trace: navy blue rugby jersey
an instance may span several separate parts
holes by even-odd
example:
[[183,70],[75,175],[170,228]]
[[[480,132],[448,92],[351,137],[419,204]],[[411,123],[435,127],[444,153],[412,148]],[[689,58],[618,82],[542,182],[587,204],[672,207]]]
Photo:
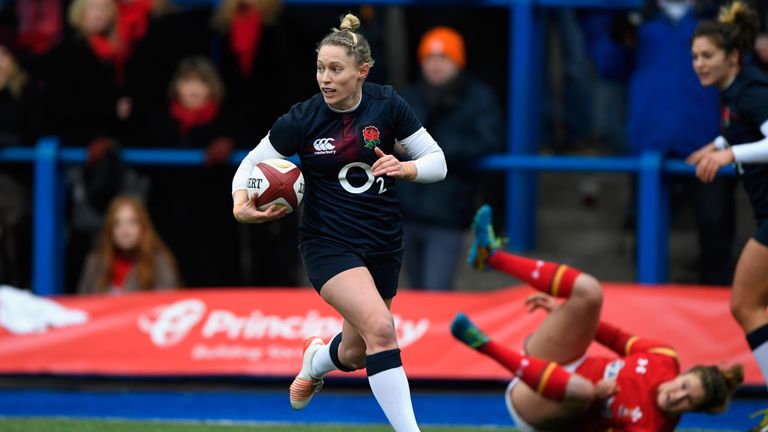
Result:
[[306,184],[303,215],[300,230],[304,238],[330,238],[344,243],[358,250],[367,252],[396,250],[402,246],[402,222],[395,190],[395,179],[388,177],[374,177],[371,167],[378,158],[373,149],[378,146],[386,155],[393,152],[395,140],[403,140],[418,131],[422,125],[406,102],[390,87],[364,82],[361,102],[355,110],[344,113],[332,111],[319,93],[308,100],[295,105],[274,123],[268,139],[280,154],[287,156],[298,154]]
[[[759,126],[768,120],[768,77],[756,68],[750,65],[746,65],[726,90],[721,93],[722,127],[723,131],[722,135],[730,145],[736,145],[758,141],[764,138]],[[768,219],[768,164],[742,164],[744,187],[750,199],[755,217],[759,222]]]

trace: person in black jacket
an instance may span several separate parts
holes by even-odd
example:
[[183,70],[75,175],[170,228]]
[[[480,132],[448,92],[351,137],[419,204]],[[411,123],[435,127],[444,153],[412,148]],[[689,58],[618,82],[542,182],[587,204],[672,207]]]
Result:
[[[287,34],[282,22],[282,2],[278,0],[222,0],[214,12],[212,22],[215,37],[216,61],[217,65],[228,91],[228,103],[237,114],[237,120],[248,133],[254,143],[261,138],[272,126],[272,119],[287,111],[293,103],[291,96],[280,83],[289,83],[291,73]],[[253,103],[258,100],[270,101],[270,103]],[[265,85],[264,83],[278,83],[278,85]]]
[[454,277],[463,249],[463,243],[481,187],[482,178],[472,166],[473,162],[488,154],[501,151],[503,143],[503,129],[500,110],[492,89],[465,71],[465,54],[463,37],[456,30],[446,27],[436,27],[425,33],[421,40],[418,53],[421,64],[422,80],[401,92],[402,97],[410,104],[419,119],[440,144],[452,173],[444,181],[430,184],[406,183],[398,186],[404,220],[404,267],[412,289],[449,290],[453,288]]
[[54,133],[60,137],[65,145],[76,146],[87,146],[98,139],[106,137],[116,138],[120,136],[122,123],[129,117],[130,111],[124,90],[127,54],[117,32],[117,9],[114,0],[73,0],[68,11],[68,19],[72,32],[51,52],[47,72],[49,110],[48,115]]
[[[239,245],[237,235],[238,224],[227,214],[219,211],[219,206],[230,205],[230,198],[226,192],[231,180],[231,169],[228,163],[238,137],[224,103],[224,85],[212,61],[200,56],[192,56],[180,61],[168,90],[169,99],[166,106],[148,111],[137,128],[136,145],[157,148],[201,149],[205,151],[204,166],[164,166],[150,171],[152,183],[149,203],[160,232],[167,240],[170,248],[176,252],[182,277],[189,287],[235,286],[239,284]],[[200,245],[214,253],[200,254]]]

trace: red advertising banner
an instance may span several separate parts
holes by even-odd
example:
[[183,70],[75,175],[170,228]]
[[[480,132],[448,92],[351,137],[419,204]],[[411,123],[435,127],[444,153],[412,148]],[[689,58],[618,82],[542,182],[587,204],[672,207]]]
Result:
[[[313,334],[327,340],[341,330],[342,320],[312,289],[218,289],[131,294],[120,297],[92,296],[52,298],[56,303],[71,312],[82,311],[86,319],[71,325],[59,323],[43,331],[21,334],[0,330],[0,373],[86,374],[159,376],[215,375],[293,376],[300,366],[302,339]],[[527,313],[522,301],[534,291],[524,287],[511,287],[493,292],[432,293],[401,291],[395,299],[393,309],[405,367],[410,378],[467,380],[478,379],[508,379],[509,372],[454,340],[449,331],[450,322],[457,311],[463,311],[498,341],[516,349],[545,316],[544,312]],[[756,385],[764,383],[742,333],[729,313],[729,291],[725,289],[670,286],[658,287],[639,287],[635,285],[607,284],[602,318],[632,333],[669,343],[677,349],[684,369],[698,363],[727,364],[739,362],[746,366],[746,383]],[[593,354],[611,354],[605,349],[593,344]]]

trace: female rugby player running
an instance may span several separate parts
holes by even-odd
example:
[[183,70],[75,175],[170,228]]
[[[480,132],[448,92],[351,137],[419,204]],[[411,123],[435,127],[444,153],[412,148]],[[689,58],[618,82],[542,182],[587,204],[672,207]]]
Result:
[[[735,163],[752,206],[757,228],[743,249],[738,261],[732,285],[731,306],[732,313],[744,332],[749,345],[766,381],[768,382],[768,316],[765,311],[768,306],[768,76],[744,59],[753,48],[759,27],[758,15],[739,0],[723,8],[718,21],[702,22],[695,31],[692,46],[693,66],[703,86],[716,86],[720,91],[722,118],[722,134],[711,143],[689,156],[688,162],[696,165],[696,175],[703,182],[712,182],[720,167]],[[761,424],[768,429],[768,415]]]
[[[285,215],[285,210],[273,206],[263,212],[258,211],[253,198],[248,200],[246,190],[247,180],[254,164],[268,158],[284,158],[298,153],[306,183],[299,249],[310,281],[324,300],[344,317],[343,330],[326,345],[319,337],[306,339],[302,368],[289,389],[292,408],[303,409],[322,385],[324,376],[332,370],[350,371],[365,368],[372,391],[395,431],[419,432],[412,406],[408,382],[403,368],[390,306],[396,293],[402,258],[402,222],[395,190],[395,178],[426,183],[442,180],[448,171],[442,150],[422,126],[410,108],[392,88],[364,82],[373,64],[369,43],[356,31],[360,23],[356,16],[349,14],[342,18],[341,25],[323,38],[318,46],[316,77],[320,92],[308,100],[298,104],[275,122],[269,133],[242,162],[233,180],[234,216],[239,222],[254,223],[267,222]],[[400,163],[392,154],[397,139],[413,160]]]

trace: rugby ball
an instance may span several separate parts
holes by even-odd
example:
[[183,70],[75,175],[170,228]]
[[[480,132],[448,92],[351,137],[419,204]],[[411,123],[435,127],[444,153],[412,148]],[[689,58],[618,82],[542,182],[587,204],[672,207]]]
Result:
[[290,213],[297,209],[303,198],[305,185],[303,175],[299,168],[289,160],[279,159],[267,159],[256,164],[252,170],[248,179],[247,188],[248,197],[257,196],[256,201],[257,208],[261,211],[267,210],[270,206],[275,205],[286,207]]

